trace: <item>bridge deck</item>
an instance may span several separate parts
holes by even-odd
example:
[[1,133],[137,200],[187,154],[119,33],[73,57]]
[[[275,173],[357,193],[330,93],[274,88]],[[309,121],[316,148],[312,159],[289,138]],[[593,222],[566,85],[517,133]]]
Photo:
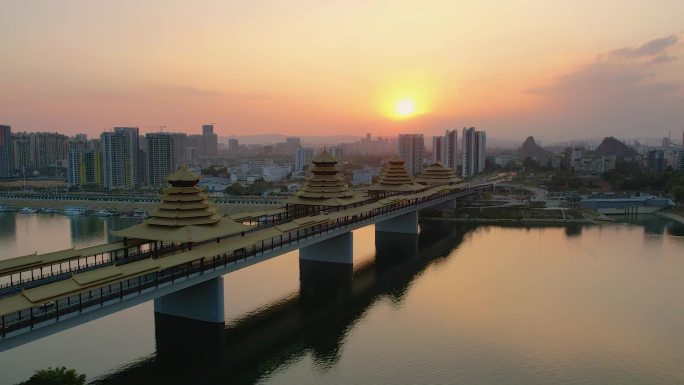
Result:
[[23,271],[66,262],[90,256],[98,255],[137,246],[148,242],[143,240],[132,240],[125,245],[122,241],[77,249],[73,248],[59,251],[42,254],[32,254],[25,256],[8,259],[0,261],[0,276],[12,274]]
[[285,246],[291,247],[300,241],[320,234],[339,231],[347,227],[375,221],[413,209],[417,209],[473,193],[478,186],[459,185],[435,187],[423,192],[389,197],[345,210],[326,212],[313,216],[297,218],[291,221],[220,239],[219,242],[207,242],[191,250],[157,258],[149,258],[121,265],[110,265],[90,271],[74,274],[63,280],[23,290],[20,294],[0,298],[0,315],[2,319],[2,336],[46,320],[57,318],[71,312],[77,311],[113,298],[120,298],[147,288],[182,277],[230,263]]

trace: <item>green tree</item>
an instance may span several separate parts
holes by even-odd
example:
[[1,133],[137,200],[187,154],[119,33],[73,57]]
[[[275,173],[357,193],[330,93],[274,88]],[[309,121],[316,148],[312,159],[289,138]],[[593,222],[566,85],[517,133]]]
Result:
[[485,161],[485,171],[493,172],[498,171],[500,171],[504,168],[499,165],[495,163],[492,157],[487,157]]
[[272,183],[265,182],[262,178],[256,180],[247,188],[246,195],[261,195],[263,194],[271,188],[272,188]]
[[540,167],[537,161],[534,160],[530,157],[528,157],[523,160],[523,166],[526,168],[533,169],[531,170],[536,170],[540,169]]
[[225,192],[230,195],[245,195],[245,188],[238,182],[233,183],[233,184],[226,188]]
[[678,185],[673,187],[670,191],[674,199],[679,203],[684,203],[684,186]]
[[506,165],[504,168],[504,170],[509,171],[514,170],[518,170],[519,168],[517,162],[514,160],[510,160]]
[[16,385],[84,385],[86,380],[86,376],[77,374],[77,372],[73,369],[68,369],[64,367],[60,367],[56,368],[50,368],[36,371],[36,373],[27,380]]

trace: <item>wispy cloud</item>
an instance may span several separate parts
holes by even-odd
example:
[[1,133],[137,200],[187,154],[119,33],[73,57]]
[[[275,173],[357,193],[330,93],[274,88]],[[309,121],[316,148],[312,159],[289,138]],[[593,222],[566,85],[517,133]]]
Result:
[[155,85],[151,88],[160,93],[166,93],[178,96],[179,95],[191,97],[199,97],[220,98],[249,101],[269,100],[274,98],[270,95],[259,93],[257,93],[224,92],[220,90],[202,88],[184,85],[172,85]]
[[615,49],[603,55],[599,55],[598,60],[625,59],[647,59],[649,63],[655,64],[675,59],[669,55],[667,51],[677,44],[679,37],[678,35],[671,35],[665,37],[657,38],[641,44],[635,47],[630,47]]
[[540,124],[572,130],[577,134],[583,135],[601,132],[606,134],[641,135],[651,132],[661,132],[670,128],[681,127],[681,122],[684,118],[682,107],[684,101],[681,96],[682,84],[679,80],[664,80],[661,69],[663,63],[672,62],[679,60],[671,53],[679,48],[678,43],[681,39],[677,34],[648,41],[633,47],[615,49],[599,55],[592,61],[572,72],[555,77],[549,85],[528,89],[527,93],[542,97],[545,103],[543,110],[539,112],[538,120]]

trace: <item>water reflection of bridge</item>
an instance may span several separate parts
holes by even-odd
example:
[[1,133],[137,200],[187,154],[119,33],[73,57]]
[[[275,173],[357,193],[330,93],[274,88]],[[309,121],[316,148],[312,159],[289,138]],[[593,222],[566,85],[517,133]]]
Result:
[[96,380],[95,384],[144,384],[155,383],[176,384],[255,383],[279,367],[310,353],[321,368],[330,367],[338,360],[345,336],[351,328],[376,301],[387,296],[394,302],[401,302],[414,281],[430,265],[444,259],[462,242],[464,235],[474,228],[446,224],[430,223],[422,225],[423,230],[419,236],[376,233],[376,257],[352,271],[351,265],[329,264],[300,260],[300,293],[282,299],[224,327],[220,325],[200,324],[195,321],[155,314],[156,340],[156,354]]

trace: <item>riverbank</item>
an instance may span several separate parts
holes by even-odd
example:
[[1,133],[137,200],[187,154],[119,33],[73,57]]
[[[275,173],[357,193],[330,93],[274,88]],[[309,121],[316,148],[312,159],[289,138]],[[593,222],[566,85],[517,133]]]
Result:
[[425,217],[421,216],[420,221],[441,222],[474,223],[485,224],[507,223],[512,224],[598,224],[600,221],[585,219],[550,219],[534,218],[512,219],[503,219],[467,218]]
[[[159,203],[139,202],[96,201],[92,200],[51,200],[29,199],[0,199],[0,205],[11,207],[18,210],[25,207],[37,209],[41,209],[50,208],[59,210],[63,210],[66,206],[81,206],[85,207],[90,211],[96,211],[101,209],[105,209],[117,213],[129,213],[136,209],[142,209],[148,212],[156,207]],[[231,203],[215,203],[218,212],[225,215],[250,211],[257,211],[273,209],[274,205],[245,204]]]
[[472,208],[445,209],[428,209],[420,211],[420,219],[430,221],[441,221],[471,223],[525,223],[548,224],[593,224],[605,222],[614,222],[613,219],[599,213],[590,210],[582,209],[555,209],[520,207],[504,207]]

